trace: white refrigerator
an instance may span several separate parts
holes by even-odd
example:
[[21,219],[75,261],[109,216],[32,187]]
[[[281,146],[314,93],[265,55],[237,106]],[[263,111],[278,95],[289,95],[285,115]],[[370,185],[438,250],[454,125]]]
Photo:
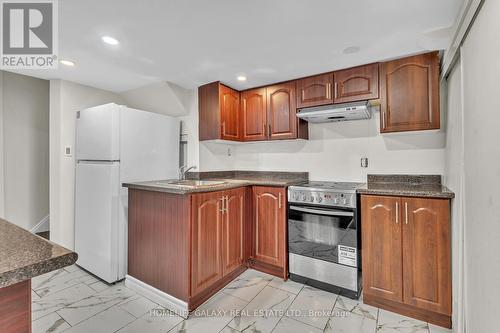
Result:
[[128,108],[114,103],[110,103],[77,112],[76,131],[75,241],[75,250],[78,254],[77,264],[107,282],[112,283],[124,278],[127,272],[127,236],[128,190],[121,185],[125,182],[142,181],[176,178],[179,165],[180,122],[172,117]]

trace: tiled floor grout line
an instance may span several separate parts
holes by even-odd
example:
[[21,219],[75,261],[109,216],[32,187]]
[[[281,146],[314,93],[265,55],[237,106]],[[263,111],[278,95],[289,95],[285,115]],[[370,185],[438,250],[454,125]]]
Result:
[[[140,319],[146,314],[151,311],[151,310],[147,312],[141,316],[140,317],[136,317],[136,316],[125,309],[121,309],[124,311],[128,313],[134,317],[135,319],[131,322],[122,327],[121,327],[111,333],[115,333],[133,324],[138,320]],[[162,306],[154,302],[148,298],[140,294],[137,294],[149,300],[153,303],[157,305],[158,306]],[[165,309],[170,312],[171,312],[171,311],[165,308],[163,309]],[[178,325],[175,325],[172,329],[176,327]],[[118,304],[114,306],[119,306],[119,304]],[[183,318],[179,316],[177,316],[180,318]],[[172,312],[174,315],[175,313]]]
[[[271,332],[271,333],[274,332],[274,331],[279,323],[280,323],[283,318],[286,317],[286,313],[289,309],[300,293],[302,290],[303,288],[303,286],[297,294],[293,294],[295,295],[292,301],[289,306],[285,309],[284,313],[279,319],[272,329]],[[279,288],[274,288],[276,289],[285,291]],[[272,286],[269,287],[273,288]]]
[[329,316],[327,321],[325,325],[325,327],[323,327],[322,332],[325,332],[328,327],[328,326],[331,321],[331,317],[332,319],[333,312],[340,296],[339,294],[335,294],[336,296],[334,303],[331,309],[330,310],[330,316]]
[[[71,329],[71,327],[75,327],[87,321],[101,313],[110,309],[113,307],[117,306],[117,307],[125,302],[125,300],[123,301],[118,303],[110,306],[81,321],[72,326],[68,323]],[[95,294],[91,295],[78,301],[70,304],[70,305],[63,307],[66,308],[72,305],[81,301],[95,296]],[[65,319],[61,315],[56,312],[62,309],[60,309],[53,312],[57,313],[61,318]],[[123,309],[122,310],[124,311],[128,313],[130,313],[129,312]],[[133,317],[137,319],[134,315],[130,314]],[[63,332],[69,329],[70,328],[63,330]],[[126,327],[124,326],[119,329]],[[93,289],[89,287],[89,288],[93,290]],[[83,284],[85,283],[80,283]]]
[[50,315],[56,314],[58,316],[71,327],[72,327],[64,318],[57,313],[58,310],[51,312],[44,315],[32,321],[33,322],[41,320],[41,319],[46,317]]
[[[243,300],[243,299],[236,296],[230,295],[231,296],[235,297],[248,303],[243,307],[242,311],[270,284],[274,277],[272,277],[262,289],[249,301]],[[235,315],[226,325],[223,329],[219,331],[219,333],[221,332],[227,327],[232,328],[228,325],[237,317]],[[239,276],[237,278],[230,282],[230,283],[237,280]],[[224,288],[220,291],[225,294],[224,292],[223,292]],[[245,272],[248,271],[247,269]],[[243,271],[242,275],[244,273]],[[229,295],[230,294],[226,294],[227,295]],[[236,331],[238,331],[237,329]]]
[[[106,311],[113,309],[118,311],[122,310],[124,314],[130,315],[130,317],[125,316],[123,322],[114,323],[121,325],[127,321],[133,320],[114,330],[110,330],[109,333],[113,332],[115,333],[135,323],[141,327],[142,327],[143,323],[136,323],[149,313],[147,312],[139,316],[134,315],[132,311],[136,305],[135,304],[127,310],[127,307],[123,308],[121,307],[135,300],[147,300],[152,303],[143,302],[139,302],[141,309],[146,309],[147,306],[154,305],[154,308],[163,307],[159,304],[145,296],[132,290],[133,294],[129,297],[124,298],[123,292],[125,292],[130,289],[123,284],[118,283],[109,285],[107,283],[105,289],[98,291],[93,288],[87,283],[82,281],[76,284],[66,287],[51,294],[48,294],[48,296],[80,286],[86,286],[91,290],[91,294],[89,296],[78,299],[54,311],[49,312],[38,318],[34,321],[39,321],[55,313],[54,319],[60,320],[61,318],[68,327],[62,330],[64,333],[74,327],[81,325]],[[216,293],[208,300],[203,304],[205,304],[218,295],[223,298],[227,296],[234,297],[232,302],[236,302],[236,299],[245,303],[241,310],[248,309],[249,305],[266,290],[272,294],[276,293],[266,288],[269,287],[273,290],[289,294],[291,300],[288,306],[284,309],[283,313],[280,317],[276,317],[276,323],[271,327],[272,321],[266,325],[270,330],[271,333],[275,332],[280,324],[295,326],[296,325],[305,325],[304,328],[307,327],[324,332],[329,329],[335,329],[334,325],[338,320],[334,318],[337,306],[339,311],[343,311],[370,321],[372,316],[365,317],[367,311],[369,311],[376,314],[375,327],[373,333],[380,332],[379,328],[382,309],[375,307],[377,312],[367,309],[363,309],[363,305],[370,306],[361,300],[354,300],[357,302],[348,302],[344,299],[343,303],[341,297],[346,297],[335,293],[331,293],[335,298],[325,325],[322,330],[312,324],[302,321],[300,318],[288,317],[287,313],[299,296],[308,285],[300,284],[300,283],[296,286],[292,284],[291,286],[278,283],[280,282],[285,283],[281,279],[264,273],[258,274],[259,272],[254,270],[255,275],[251,275],[243,280],[246,280],[243,285],[236,289],[252,287],[256,284],[260,284],[262,287],[255,295],[247,300],[237,296],[224,292],[226,286]],[[106,293],[109,289],[109,288],[117,287],[118,290],[104,296],[110,297],[116,293],[115,297],[110,298],[109,301],[112,301],[116,298],[122,299],[117,303],[110,306],[107,306],[91,316],[79,322],[72,325],[61,315],[58,312],[66,308],[69,308],[76,303],[92,298],[99,298],[98,294]],[[188,320],[174,314],[174,318],[167,327],[171,324],[177,322],[168,332],[172,332],[184,322],[188,323]],[[218,332],[222,332],[226,329],[234,330],[236,332],[241,332],[242,331],[234,329],[229,325],[239,316],[235,315],[228,317],[228,323]],[[272,309],[285,301],[288,302],[287,298],[285,298],[278,303],[264,306],[262,304],[256,307],[258,309]],[[424,321],[419,321],[424,324],[418,325],[427,333],[431,333],[431,328],[429,323]],[[41,296],[37,293],[37,291],[31,288],[31,291],[41,299],[37,300],[33,299],[33,302],[39,301],[43,302],[47,295]],[[262,316],[257,316],[255,321],[250,320],[248,325],[245,329],[251,328]],[[383,325],[391,324],[392,326],[393,318],[385,316],[386,323]],[[67,298],[56,297],[55,300],[59,302],[59,298],[64,302]],[[60,274],[57,276],[63,276],[68,273],[74,273],[75,271],[69,272],[65,270],[65,274]],[[240,295],[244,296],[245,292],[250,297],[252,293],[245,291]],[[229,282],[231,283],[237,280],[242,276],[241,275]],[[52,319],[47,318],[44,323],[52,322]],[[403,321],[407,317],[396,313],[397,315],[401,316]],[[291,320],[291,322],[284,323],[283,319]],[[82,305],[84,307],[94,306],[92,304]],[[260,282],[255,282],[251,279],[260,279]],[[109,316],[107,315],[101,318],[107,319]],[[60,287],[60,284],[53,284],[57,287]],[[102,282],[99,278],[96,282]],[[91,324],[95,326],[95,321]],[[67,282],[63,279],[62,283]],[[246,286],[247,282],[251,285]],[[393,314],[390,310],[387,312]],[[277,282],[273,286],[273,282]],[[372,321],[370,325],[374,325]],[[267,319],[267,316],[262,317]],[[240,322],[239,326],[242,327]],[[99,303],[95,305],[101,305]],[[218,323],[223,324],[223,322]],[[144,333],[148,331],[147,329]]]

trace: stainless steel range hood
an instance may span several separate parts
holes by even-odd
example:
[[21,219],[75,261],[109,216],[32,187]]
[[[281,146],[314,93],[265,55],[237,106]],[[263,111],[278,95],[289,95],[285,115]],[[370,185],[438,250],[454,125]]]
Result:
[[306,121],[313,123],[335,122],[353,120],[370,119],[372,111],[369,101],[358,102],[342,104],[320,106],[300,109],[297,113],[297,117]]

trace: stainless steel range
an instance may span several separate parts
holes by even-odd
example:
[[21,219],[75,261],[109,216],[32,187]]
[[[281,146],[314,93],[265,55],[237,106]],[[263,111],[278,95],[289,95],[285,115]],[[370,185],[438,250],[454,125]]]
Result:
[[357,299],[361,290],[361,277],[360,232],[358,226],[358,215],[356,190],[363,183],[331,182],[311,182],[288,188],[288,234],[290,279]]

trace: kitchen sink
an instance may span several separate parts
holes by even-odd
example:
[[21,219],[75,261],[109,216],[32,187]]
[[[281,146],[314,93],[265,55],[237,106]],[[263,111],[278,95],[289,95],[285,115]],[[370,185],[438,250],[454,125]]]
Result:
[[211,186],[221,185],[227,183],[224,181],[220,181],[198,180],[170,180],[172,181],[157,182],[158,185],[170,187],[190,187],[192,188],[196,187]]

